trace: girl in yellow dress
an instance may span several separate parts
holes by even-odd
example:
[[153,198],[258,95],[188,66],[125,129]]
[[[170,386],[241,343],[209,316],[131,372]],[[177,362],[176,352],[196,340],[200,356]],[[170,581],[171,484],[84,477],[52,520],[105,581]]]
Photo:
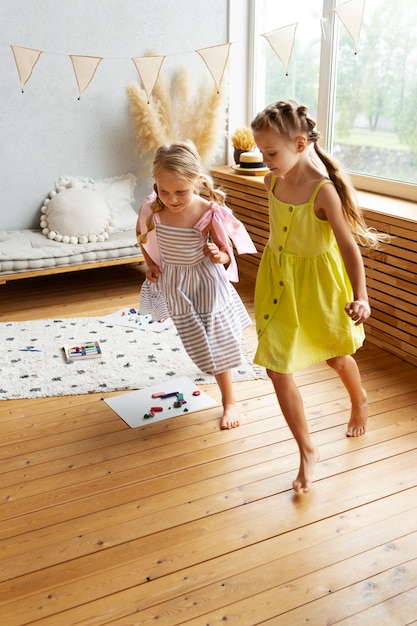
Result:
[[283,414],[300,449],[300,469],[292,485],[296,492],[309,492],[319,454],[309,434],[301,395],[291,374],[317,362],[326,361],[339,375],[351,399],[351,412],[346,435],[354,438],[365,433],[367,421],[367,398],[356,362],[352,355],[364,342],[363,323],[370,315],[363,262],[357,243],[375,248],[384,237],[367,228],[346,177],[337,164],[317,145],[320,135],[313,120],[309,118],[307,108],[292,100],[274,103],[256,116],[251,125],[256,142],[270,171],[264,178],[269,195],[270,237],[263,254],[257,278],[255,296],[255,313],[258,336],[258,346],[254,362],[265,367],[274,387]]

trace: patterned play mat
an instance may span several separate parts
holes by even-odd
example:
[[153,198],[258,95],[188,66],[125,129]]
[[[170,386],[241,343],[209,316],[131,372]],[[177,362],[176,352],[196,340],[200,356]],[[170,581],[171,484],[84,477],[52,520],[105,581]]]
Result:
[[[185,375],[197,384],[210,384],[216,382],[212,376],[200,372],[186,354],[174,326],[167,328],[158,333],[147,330],[116,325],[96,318],[66,318],[18,322],[0,323],[0,400],[72,395],[140,389]],[[100,357],[82,361],[66,360],[63,347],[89,341],[101,343],[102,353]],[[263,376],[247,361],[252,359],[253,349],[243,349],[246,353],[239,368],[234,369],[233,376],[235,381],[253,380]]]

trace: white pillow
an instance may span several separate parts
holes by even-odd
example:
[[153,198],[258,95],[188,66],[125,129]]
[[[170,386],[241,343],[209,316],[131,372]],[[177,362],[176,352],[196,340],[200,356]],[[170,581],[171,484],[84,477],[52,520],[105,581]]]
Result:
[[52,191],[42,206],[40,224],[42,231],[49,239],[65,243],[80,244],[107,240],[112,229],[110,208],[105,198],[97,191],[89,187],[71,187],[62,187],[57,191]]
[[77,186],[83,187],[87,185],[91,186],[101,193],[106,199],[111,211],[112,220],[114,232],[118,232],[135,228],[138,215],[133,206],[135,201],[134,196],[134,190],[138,179],[133,174],[129,173],[125,175],[102,179],[95,180],[91,178],[63,176],[56,181],[56,187],[57,191],[60,187]]

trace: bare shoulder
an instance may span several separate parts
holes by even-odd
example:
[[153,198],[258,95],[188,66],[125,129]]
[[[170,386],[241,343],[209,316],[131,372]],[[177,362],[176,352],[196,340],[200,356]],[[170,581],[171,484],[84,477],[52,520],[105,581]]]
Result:
[[340,197],[334,185],[330,182],[322,185],[317,194],[314,205],[314,209],[317,216],[321,219],[329,219],[329,212],[333,213],[342,209],[342,205]]
[[264,180],[264,184],[267,190],[269,191],[272,177],[272,173],[270,172],[269,172],[265,175]]
[[196,196],[196,207],[203,213],[208,210],[212,206],[213,202],[212,200],[209,200],[201,196],[197,195]]

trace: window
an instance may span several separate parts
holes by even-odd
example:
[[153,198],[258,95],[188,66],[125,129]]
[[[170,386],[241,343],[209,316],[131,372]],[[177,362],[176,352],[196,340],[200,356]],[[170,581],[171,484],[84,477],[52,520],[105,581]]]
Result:
[[[417,6],[407,0],[366,0],[360,36],[355,55],[355,44],[339,18],[330,9],[343,3],[338,0],[294,0],[290,3],[273,0],[254,0],[252,6],[254,17],[254,82],[253,115],[272,101],[291,97],[307,105],[310,113],[317,121],[327,151],[339,160],[351,174],[356,187],[387,194],[417,200]],[[259,35],[296,23],[295,40],[287,75],[280,59],[265,37]]]
[[[281,99],[294,98],[308,106],[311,115],[317,119],[319,88],[320,57],[321,41],[321,20],[323,0],[293,0],[293,2],[280,2],[276,0],[254,0],[255,10],[253,24],[256,31],[254,39],[255,43],[255,87],[253,104],[255,112],[262,110],[267,104]],[[282,62],[272,48],[266,38],[260,36],[261,34],[296,24],[295,40],[288,69],[288,76]]]

